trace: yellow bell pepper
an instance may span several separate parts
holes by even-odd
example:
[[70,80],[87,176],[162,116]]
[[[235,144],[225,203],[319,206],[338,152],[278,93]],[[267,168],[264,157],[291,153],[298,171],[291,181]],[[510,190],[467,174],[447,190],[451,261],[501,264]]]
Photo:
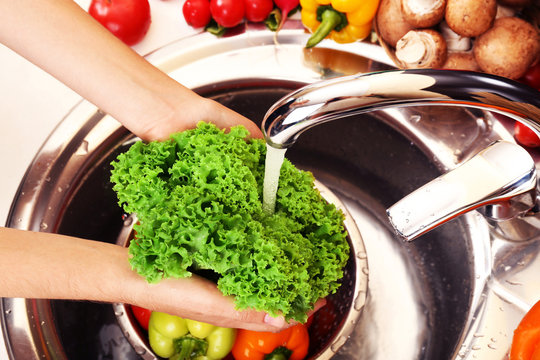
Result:
[[309,48],[314,46],[327,37],[339,43],[347,43],[362,40],[370,34],[372,27],[372,21],[378,8],[380,0],[300,0],[302,23],[313,33],[305,46]]

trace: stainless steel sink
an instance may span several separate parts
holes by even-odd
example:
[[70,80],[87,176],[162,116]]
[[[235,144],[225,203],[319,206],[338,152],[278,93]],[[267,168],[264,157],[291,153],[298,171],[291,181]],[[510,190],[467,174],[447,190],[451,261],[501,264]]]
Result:
[[[509,242],[494,235],[485,219],[477,212],[462,216],[409,243],[402,242],[391,229],[384,210],[407,194],[459,164],[498,139],[512,140],[505,121],[481,110],[452,107],[410,107],[406,109],[392,108],[324,124],[307,131],[287,153],[287,157],[299,167],[313,172],[319,181],[333,191],[347,208],[362,234],[365,250],[351,255],[369,262],[369,284],[367,301],[346,305],[363,310],[350,336],[332,339],[331,347],[336,359],[504,359],[514,328],[526,309],[536,301],[540,288],[535,276],[540,266],[537,256],[540,243],[535,239],[522,243]],[[264,30],[252,29],[236,36],[218,39],[209,34],[201,34],[175,42],[149,55],[148,59],[180,82],[260,123],[267,109],[281,97],[303,85],[334,76],[391,69],[391,63],[377,45],[361,43],[344,46],[324,41],[319,48],[305,50],[303,46],[308,36],[300,28],[281,31],[277,47],[273,42],[273,34]],[[135,139],[115,121],[87,102],[81,102],[70,112],[42,147],[22,182],[8,220],[8,226],[39,231],[54,232],[114,243],[125,225],[109,181],[110,162]],[[11,359],[135,359],[139,357],[119,325],[112,305],[86,302],[4,298],[2,302],[2,329]]]

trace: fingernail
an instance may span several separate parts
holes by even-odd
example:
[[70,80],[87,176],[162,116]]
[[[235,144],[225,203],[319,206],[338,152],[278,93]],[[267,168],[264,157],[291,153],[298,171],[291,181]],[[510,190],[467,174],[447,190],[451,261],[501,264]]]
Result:
[[282,328],[283,327],[287,324],[283,316],[273,317],[268,314],[265,314],[264,319],[264,323],[268,324],[269,325],[274,326],[278,328]]

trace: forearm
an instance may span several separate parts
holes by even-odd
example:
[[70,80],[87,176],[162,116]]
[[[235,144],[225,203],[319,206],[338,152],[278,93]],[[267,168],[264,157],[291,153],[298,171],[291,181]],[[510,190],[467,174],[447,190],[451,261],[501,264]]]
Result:
[[269,319],[263,312],[249,311],[237,312],[232,299],[221,294],[213,282],[194,276],[182,279],[166,279],[156,284],[150,284],[130,268],[127,249],[116,245],[55,234],[25,231],[0,227],[0,271],[3,275],[0,279],[0,297],[13,297],[55,299],[86,300],[105,302],[120,302],[133,304],[153,310],[166,312],[188,318],[213,323],[220,326],[239,327],[264,331],[273,331],[286,325],[282,319]]
[[190,90],[182,86],[151,64],[111,34],[74,2],[70,0],[0,0],[3,18],[0,24],[0,41],[30,61],[51,74],[85,98],[121,122],[134,133],[146,140],[165,139],[172,132],[194,127],[200,119],[216,122],[219,126],[226,127],[243,123],[256,136],[260,136],[260,131],[246,119],[209,101],[204,101]]
[[44,298],[110,301],[121,301],[123,296],[122,291],[111,291],[119,276],[135,283],[137,275],[129,269],[127,249],[110,244],[91,241],[61,235],[37,232],[24,231],[7,228],[0,228],[0,270],[5,276],[0,277],[0,296],[8,297]]
[[[0,296],[7,297],[44,298],[59,299],[90,300],[110,302],[144,303],[145,307],[172,307],[162,300],[169,299],[176,294],[175,308],[169,310],[178,312],[178,308],[192,308],[199,305],[190,302],[199,286],[207,282],[197,278],[180,280],[181,286],[177,290],[165,281],[158,284],[150,284],[130,268],[127,249],[116,245],[55,234],[17,230],[9,228],[0,228],[0,269],[2,274],[12,274],[0,278]],[[208,288],[203,286],[205,291],[218,292],[214,284],[208,282]],[[219,295],[227,304],[231,300]]]

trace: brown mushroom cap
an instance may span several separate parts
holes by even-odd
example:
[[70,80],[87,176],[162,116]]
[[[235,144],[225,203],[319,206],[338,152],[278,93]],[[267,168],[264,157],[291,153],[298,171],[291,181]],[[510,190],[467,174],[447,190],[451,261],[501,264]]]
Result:
[[392,47],[395,47],[399,39],[404,36],[407,32],[413,28],[404,18],[401,9],[401,0],[381,0],[376,16],[378,32],[382,40]]
[[473,52],[449,52],[445,63],[443,66],[444,69],[467,70],[470,71],[479,71],[481,70],[478,64],[475,59]]
[[536,29],[532,25],[525,21],[516,17],[505,17],[496,20],[493,27],[477,38],[474,44],[473,48],[475,59],[482,70],[489,73],[514,79],[520,78],[525,72],[537,59],[540,53],[540,35]]
[[465,37],[475,37],[487,31],[493,24],[497,11],[497,4],[496,0],[448,0],[447,3],[445,15],[445,19],[451,29],[458,34]]

